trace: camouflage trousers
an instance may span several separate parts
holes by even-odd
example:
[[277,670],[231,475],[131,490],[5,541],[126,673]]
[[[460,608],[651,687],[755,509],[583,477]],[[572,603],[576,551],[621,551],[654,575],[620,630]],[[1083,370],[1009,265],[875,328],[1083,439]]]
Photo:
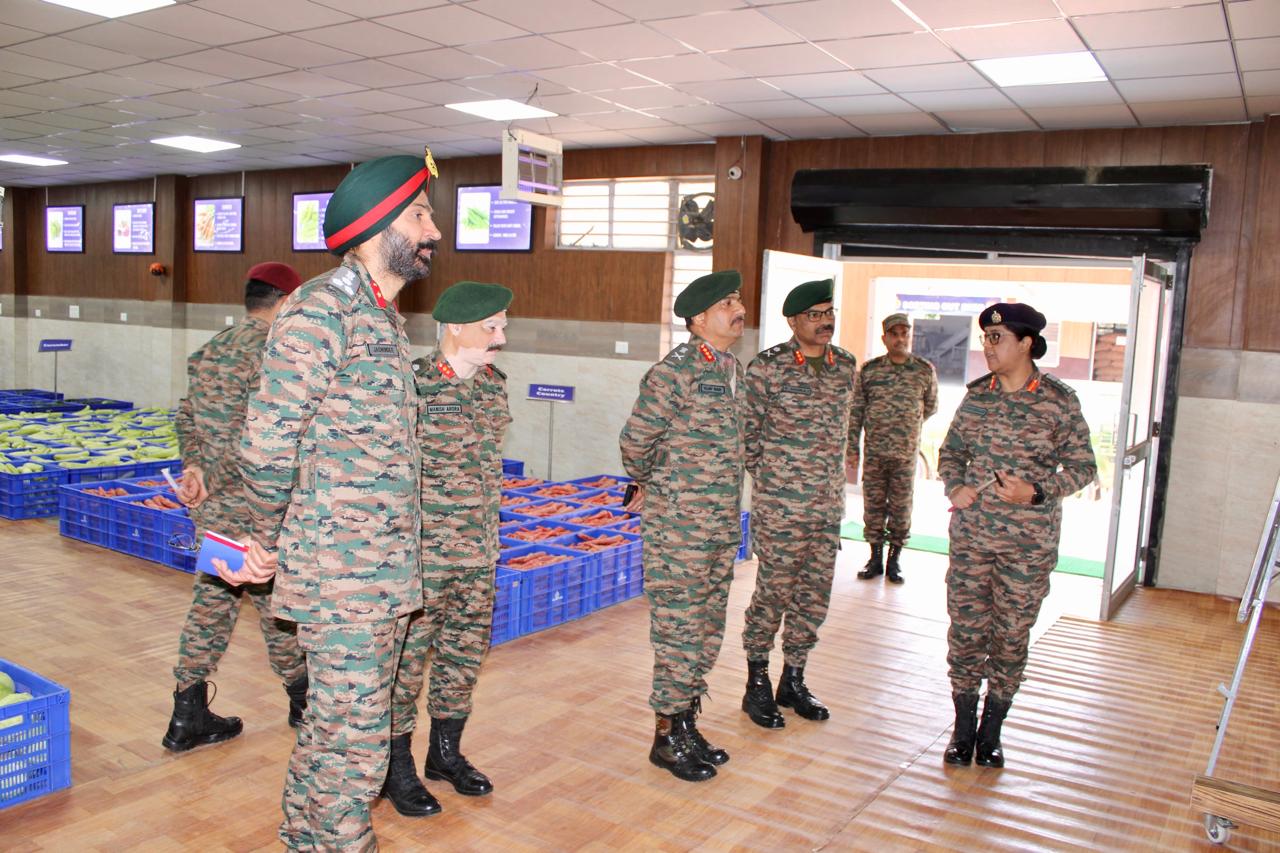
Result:
[[411,615],[392,694],[392,735],[397,736],[414,731],[417,717],[417,700],[422,691],[429,656],[431,660],[427,712],[432,718],[465,718],[471,714],[473,692],[481,665],[490,645],[494,599],[494,565],[477,567],[423,567],[424,609]]
[[948,612],[951,620],[948,636],[948,664],[953,693],[977,692],[984,677],[988,680],[988,694],[1011,700],[1020,686],[1028,654],[1030,633],[1050,585],[1050,575],[1057,562],[1057,538],[1052,539],[1052,546],[1031,550],[1018,547],[1004,540],[984,541],[952,536],[950,548],[950,565],[946,576]]
[[785,664],[804,668],[809,653],[817,643],[819,629],[827,615],[839,542],[839,525],[806,526],[794,524],[780,513],[757,512],[752,515],[753,543],[758,560],[756,586],[744,619],[743,644],[749,661],[767,661],[777,633],[785,618],[782,646]]
[[307,623],[298,625],[298,641],[307,658],[309,679],[308,708],[288,765],[282,801],[284,819],[278,831],[281,839],[290,850],[325,851],[374,851],[378,846],[371,822],[370,805],[382,788],[388,767],[391,721],[390,698],[392,684],[408,621],[407,617],[368,623]]
[[265,642],[270,666],[283,683],[290,684],[306,673],[306,665],[298,645],[293,624],[275,619],[271,614],[271,583],[232,587],[220,579],[200,572],[194,581],[193,600],[180,636],[178,662],[173,672],[180,691],[213,674],[228,645],[238,618],[242,597],[247,597],[256,610]]
[[910,533],[914,483],[915,461],[876,457],[867,457],[863,462],[862,486],[864,506],[864,536],[870,545],[884,544],[886,537],[891,545],[904,546]]
[[705,539],[688,539],[665,534],[659,524],[647,523],[644,527],[643,563],[645,592],[650,606],[650,637],[655,656],[650,704],[657,713],[671,715],[688,709],[693,700],[707,693],[706,678],[717,659],[723,640],[728,594],[733,575],[734,559],[741,542],[708,543]]

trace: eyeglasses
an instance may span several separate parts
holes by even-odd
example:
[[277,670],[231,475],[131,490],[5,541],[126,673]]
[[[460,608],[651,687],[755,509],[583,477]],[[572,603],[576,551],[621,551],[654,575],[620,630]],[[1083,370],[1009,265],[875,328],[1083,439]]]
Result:
[[812,322],[817,322],[824,319],[834,319],[837,310],[833,307],[822,311],[815,311],[811,310],[802,312],[806,319]]
[[995,332],[984,332],[981,336],[982,341],[986,344],[993,347],[998,345],[1005,333],[997,331]]

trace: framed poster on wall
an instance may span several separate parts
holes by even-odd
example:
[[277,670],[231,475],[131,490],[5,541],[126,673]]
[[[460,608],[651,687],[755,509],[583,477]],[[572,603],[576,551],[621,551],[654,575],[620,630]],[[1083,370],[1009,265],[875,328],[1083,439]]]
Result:
[[292,247],[294,251],[327,251],[323,230],[324,217],[332,192],[315,192],[313,193],[295,193],[292,197]]
[[53,253],[82,253],[84,249],[84,205],[46,207],[46,251]]
[[194,223],[193,250],[197,252],[243,252],[244,221],[243,216],[244,197],[223,198],[199,199],[194,200]]
[[155,207],[154,202],[113,204],[112,231],[112,253],[125,254],[154,254],[154,215]]

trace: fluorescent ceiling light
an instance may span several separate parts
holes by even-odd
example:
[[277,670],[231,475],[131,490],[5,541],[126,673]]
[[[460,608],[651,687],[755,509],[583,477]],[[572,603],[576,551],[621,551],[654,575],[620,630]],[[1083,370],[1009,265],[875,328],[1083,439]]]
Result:
[[556,113],[509,99],[491,100],[446,104],[448,108],[488,119],[501,121],[536,118],[555,117]]
[[44,0],[50,3],[109,18],[114,18],[175,4],[175,0]]
[[979,60],[972,61],[977,67],[1000,87],[1028,85],[1043,85],[1106,81],[1106,76],[1091,52],[1066,53]]
[[0,161],[4,161],[26,165],[37,166],[50,166],[67,165],[67,161],[28,155],[18,154],[6,154],[0,156]]
[[178,136],[174,137],[152,139],[151,143],[202,153],[207,153],[238,148],[240,144],[192,136]]

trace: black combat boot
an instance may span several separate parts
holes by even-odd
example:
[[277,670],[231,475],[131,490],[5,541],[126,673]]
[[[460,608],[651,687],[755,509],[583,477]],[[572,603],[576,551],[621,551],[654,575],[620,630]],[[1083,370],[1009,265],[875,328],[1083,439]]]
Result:
[[948,764],[967,766],[971,763],[976,740],[978,694],[974,692],[964,692],[952,696],[956,714],[952,737],[944,754],[944,762]]
[[977,735],[976,748],[976,762],[979,766],[1000,768],[1005,765],[1001,742],[1001,732],[1002,724],[1011,706],[1011,700],[1002,700],[987,693]]
[[804,681],[804,668],[784,665],[776,695],[776,701],[779,706],[792,708],[800,717],[815,721],[827,720],[830,716],[829,709],[812,694]]
[[871,544],[871,555],[863,570],[859,571],[857,574],[858,579],[867,580],[876,578],[884,573],[883,558],[883,543]]
[[651,763],[668,771],[681,780],[695,782],[703,781],[713,778],[717,773],[716,768],[698,758],[688,740],[685,729],[679,722],[683,714],[669,715],[656,714],[655,739],[649,757]]
[[432,718],[430,732],[430,747],[423,771],[427,779],[450,782],[459,794],[470,796],[483,796],[491,793],[494,787],[488,778],[467,761],[460,751],[460,743],[467,718]]
[[712,746],[698,730],[696,724],[696,718],[701,710],[701,697],[697,697],[691,704],[690,708],[678,717],[678,723],[684,730],[687,740],[698,759],[707,764],[715,766],[719,766],[728,762],[730,757],[727,751]]
[[195,747],[229,740],[241,734],[243,727],[241,719],[237,717],[224,718],[213,713],[208,708],[210,700],[207,693],[208,683],[202,679],[184,690],[174,692],[174,708],[167,731],[161,743],[169,751],[182,752]]
[[399,814],[404,816],[417,817],[434,815],[442,810],[440,803],[428,791],[417,776],[411,749],[412,732],[391,738],[389,765],[381,796],[389,800]]
[[890,544],[889,547],[885,571],[886,571],[886,580],[895,584],[903,584],[903,579],[900,572],[899,557],[903,546]]
[[284,688],[289,698],[288,724],[295,728],[301,725],[307,704],[307,696],[309,685],[308,675],[304,674],[291,683],[285,685]]
[[742,703],[742,708],[753,722],[759,726],[772,729],[785,727],[785,719],[779,710],[774,698],[773,691],[768,672],[768,660],[754,661],[748,660],[748,677],[745,694]]

